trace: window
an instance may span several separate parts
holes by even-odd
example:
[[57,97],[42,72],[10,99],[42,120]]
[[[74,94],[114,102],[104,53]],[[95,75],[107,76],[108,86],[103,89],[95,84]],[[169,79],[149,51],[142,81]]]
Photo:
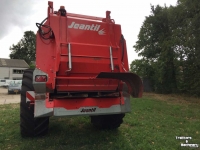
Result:
[[0,80],[0,82],[6,82],[6,80]]
[[14,80],[21,80],[23,79],[19,77],[15,77],[15,78],[12,79]]
[[13,69],[13,74],[23,74],[24,72],[24,70],[18,69]]

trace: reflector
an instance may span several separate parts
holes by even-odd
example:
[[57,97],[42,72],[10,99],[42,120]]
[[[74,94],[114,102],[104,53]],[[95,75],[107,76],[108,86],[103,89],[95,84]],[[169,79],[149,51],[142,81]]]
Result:
[[36,75],[35,78],[35,82],[46,82],[47,80],[47,76],[45,75]]

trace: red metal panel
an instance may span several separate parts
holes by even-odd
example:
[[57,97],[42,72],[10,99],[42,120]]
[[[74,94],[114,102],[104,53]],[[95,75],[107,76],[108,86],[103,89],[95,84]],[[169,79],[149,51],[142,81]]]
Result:
[[[122,50],[120,43],[121,33],[121,26],[114,23],[114,21],[110,19],[110,12],[106,12],[106,18],[102,18],[75,14],[68,14],[68,12],[66,16],[60,16],[60,14],[53,14],[52,12],[53,8],[48,10],[48,18],[45,24],[51,28],[53,33],[54,37],[53,39],[46,40],[42,39],[38,32],[37,36],[36,59],[36,67],[44,72],[48,74],[48,80],[46,85],[49,89],[53,89],[57,88],[58,91],[95,91],[116,90],[118,86],[119,81],[114,79],[101,79],[101,80],[94,78],[101,72],[111,72],[110,47],[112,47],[112,54],[114,66],[113,72],[125,72],[122,68],[121,60]],[[69,64],[68,46],[69,42],[71,46],[71,52],[72,68],[70,71]],[[126,56],[127,58],[126,47],[124,49],[124,66],[128,71],[128,62],[126,62]],[[58,77],[82,77],[82,79],[62,79]],[[41,28],[45,31],[49,29]],[[85,79],[84,77],[87,77],[90,79]],[[53,7],[53,4],[50,5]]]

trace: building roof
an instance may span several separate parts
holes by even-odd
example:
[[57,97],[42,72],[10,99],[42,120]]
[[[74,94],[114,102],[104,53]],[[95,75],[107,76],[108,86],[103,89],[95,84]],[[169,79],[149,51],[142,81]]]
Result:
[[12,59],[0,58],[0,67],[10,67],[25,68],[29,68],[29,66],[24,60],[20,59]]

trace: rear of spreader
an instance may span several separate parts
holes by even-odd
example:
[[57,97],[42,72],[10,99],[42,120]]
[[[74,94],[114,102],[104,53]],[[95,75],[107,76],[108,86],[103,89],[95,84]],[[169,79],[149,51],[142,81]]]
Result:
[[48,2],[48,16],[40,23],[36,24],[38,28],[36,46],[36,68],[33,70],[26,70],[23,76],[20,108],[21,116],[21,134],[24,136],[35,136],[44,134],[48,131],[49,116],[62,116],[85,115],[91,116],[91,121],[96,127],[109,129],[119,127],[126,112],[130,112],[130,94],[133,97],[142,97],[142,83],[140,78],[135,74],[128,72],[128,61],[126,43],[121,31],[121,26],[115,23],[110,17],[110,11],[105,12],[107,17],[103,18],[67,13],[63,5],[58,11],[53,11],[53,2]]

